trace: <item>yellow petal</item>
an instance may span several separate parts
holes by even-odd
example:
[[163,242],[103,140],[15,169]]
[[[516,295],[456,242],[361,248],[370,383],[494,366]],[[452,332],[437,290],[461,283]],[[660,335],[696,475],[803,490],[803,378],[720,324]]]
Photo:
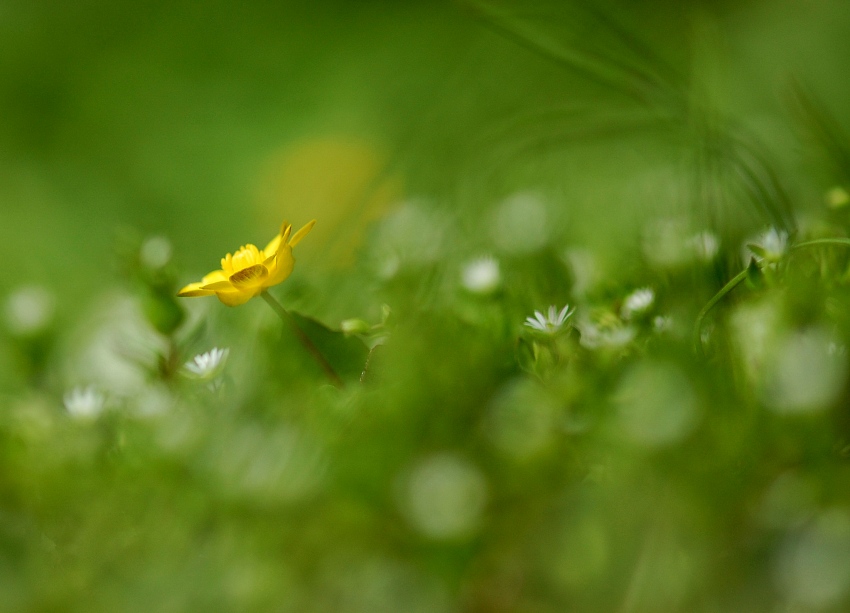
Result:
[[229,277],[229,281],[235,289],[242,291],[260,287],[269,276],[269,271],[263,264],[257,264],[243,269],[235,273]]
[[281,242],[281,235],[277,234],[268,244],[263,250],[263,254],[265,258],[275,257],[273,256],[277,251]]
[[289,245],[293,247],[297,245],[312,229],[316,222],[315,218],[307,224],[296,232],[289,241]]
[[213,290],[205,286],[220,281],[226,281],[227,277],[221,269],[208,274],[203,277],[202,281],[188,284],[178,292],[178,297],[190,297],[207,296],[212,295]]
[[180,290],[177,295],[180,297],[195,297],[212,295],[214,292],[202,289],[203,282],[195,282],[187,285]]
[[222,291],[215,294],[222,303],[228,306],[237,306],[245,303],[255,295],[250,292],[239,292],[241,291],[226,292]]
[[273,257],[277,252],[281,244],[286,244],[288,237],[291,232],[292,226],[288,222],[284,221],[278,234],[268,244],[263,251],[263,253],[266,258]]
[[256,246],[250,243],[241,247],[237,252],[233,254],[231,259],[232,271],[229,272],[230,275],[250,267],[258,264],[263,261],[264,257]]
[[235,289],[232,283],[228,280],[222,281],[217,281],[213,283],[205,284],[200,288],[203,290],[215,292],[220,291],[234,291]]
[[233,270],[232,258],[232,254],[228,253],[225,257],[221,259],[221,264],[223,275],[224,273],[225,278],[230,274],[232,274]]
[[227,274],[222,270],[217,270],[205,275],[202,279],[202,284],[210,284],[219,281],[227,280]]
[[295,261],[292,255],[292,248],[288,245],[284,245],[279,251],[269,267],[269,277],[263,283],[264,287],[270,287],[278,284],[287,279],[293,269]]

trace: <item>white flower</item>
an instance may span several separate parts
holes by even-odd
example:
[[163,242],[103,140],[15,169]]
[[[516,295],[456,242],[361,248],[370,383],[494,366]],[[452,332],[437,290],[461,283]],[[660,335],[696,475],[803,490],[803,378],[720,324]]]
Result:
[[787,249],[787,243],[788,235],[785,231],[780,232],[775,228],[770,228],[762,237],[762,245],[769,256],[772,255],[779,258]]
[[580,344],[587,349],[620,349],[632,342],[636,336],[637,332],[633,326],[624,324],[615,314],[608,312],[599,315],[593,319],[585,316],[576,326],[580,332]]
[[605,348],[612,349],[616,349],[624,347],[630,343],[636,336],[636,330],[631,326],[622,326],[611,328],[603,328],[589,323],[585,323],[578,327],[581,333],[580,344],[586,348],[591,349]]
[[142,245],[140,251],[140,259],[142,264],[146,267],[152,270],[158,270],[166,266],[171,259],[173,250],[170,241],[166,238],[158,235],[147,238]]
[[641,288],[628,295],[624,300],[621,310],[622,318],[629,319],[634,315],[641,314],[647,311],[653,305],[655,298],[655,292],[650,288]]
[[692,236],[689,242],[697,259],[707,263],[713,261],[719,250],[719,241],[716,235],[707,231],[703,231]]
[[40,286],[27,286],[18,289],[8,297],[5,307],[6,323],[10,332],[19,336],[25,336],[39,333],[46,329],[51,323],[54,317],[55,309],[55,300],[53,294],[48,290]]
[[555,306],[550,306],[545,317],[540,311],[535,311],[534,316],[526,319],[525,325],[539,332],[549,335],[555,335],[562,329],[575,310],[575,308],[569,310],[569,305],[567,305],[559,312]]
[[85,388],[78,387],[65,394],[63,399],[65,408],[72,417],[79,419],[93,419],[102,413],[105,406],[105,397],[91,385]]
[[643,233],[643,252],[649,263],[658,268],[665,269],[674,269],[697,262],[709,263],[713,261],[719,251],[720,241],[716,234],[709,231],[701,231],[694,234],[686,220],[681,218],[657,219],[647,225]]
[[214,348],[206,353],[197,355],[183,366],[193,377],[201,379],[210,379],[218,375],[225,363],[229,354],[229,349]]
[[[780,260],[787,250],[788,246],[788,234],[784,231],[780,231],[773,227],[771,227],[753,240],[749,241],[744,253],[744,260],[749,262],[750,253],[754,254],[758,261],[765,260],[769,262],[776,262]],[[750,244],[754,245],[756,249],[750,248]]]
[[464,287],[471,292],[479,294],[488,294],[492,292],[499,286],[501,279],[500,270],[498,261],[491,257],[482,257],[466,263],[461,272],[461,280]]
[[653,327],[656,333],[664,333],[672,331],[674,327],[674,322],[672,317],[668,315],[657,315],[653,320]]

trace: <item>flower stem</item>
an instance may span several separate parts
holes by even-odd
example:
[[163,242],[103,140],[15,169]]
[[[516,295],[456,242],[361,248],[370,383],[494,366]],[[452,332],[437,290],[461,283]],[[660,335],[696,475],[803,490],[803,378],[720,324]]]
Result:
[[[743,281],[746,279],[748,270],[746,268],[728,282],[717,294],[716,293],[703,308],[698,315],[694,326],[693,337],[694,346],[698,349],[701,347],[701,338],[702,322],[709,311],[727,294]],[[790,251],[795,251],[802,248],[821,246],[835,246],[850,247],[850,239],[846,238],[824,238],[805,241],[792,246]]]
[[720,291],[715,294],[703,308],[698,315],[694,326],[693,337],[694,346],[698,349],[701,347],[701,341],[702,323],[705,317],[708,313],[724,296],[730,292],[742,282],[746,279],[748,270],[746,268],[728,282]]
[[296,321],[288,311],[272,296],[266,291],[262,291],[261,296],[284,322],[288,324],[302,345],[319,365],[327,376],[336,387],[343,387],[343,382],[339,376],[321,352],[299,326]]
[[792,250],[814,246],[839,246],[850,247],[850,239],[846,238],[825,238],[821,239],[817,239],[801,242],[791,247]]

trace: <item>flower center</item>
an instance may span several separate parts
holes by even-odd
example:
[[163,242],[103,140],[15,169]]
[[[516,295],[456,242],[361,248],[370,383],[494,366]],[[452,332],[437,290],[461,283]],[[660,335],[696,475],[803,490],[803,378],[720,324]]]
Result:
[[221,262],[223,270],[229,277],[241,271],[263,263],[264,259],[262,254],[254,244],[249,244],[241,247],[234,255],[228,254]]

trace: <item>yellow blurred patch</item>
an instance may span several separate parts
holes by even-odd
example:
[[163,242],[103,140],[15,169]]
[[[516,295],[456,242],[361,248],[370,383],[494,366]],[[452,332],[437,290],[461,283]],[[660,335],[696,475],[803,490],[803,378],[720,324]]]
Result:
[[380,217],[391,204],[400,200],[403,191],[401,178],[388,172],[386,156],[371,144],[351,139],[327,137],[303,141],[286,147],[272,155],[261,174],[257,198],[261,219],[266,223],[278,223],[282,217],[297,225],[306,219],[318,219],[309,243],[298,249],[310,258],[311,263],[332,266],[349,265],[364,236],[364,232],[369,223]]

